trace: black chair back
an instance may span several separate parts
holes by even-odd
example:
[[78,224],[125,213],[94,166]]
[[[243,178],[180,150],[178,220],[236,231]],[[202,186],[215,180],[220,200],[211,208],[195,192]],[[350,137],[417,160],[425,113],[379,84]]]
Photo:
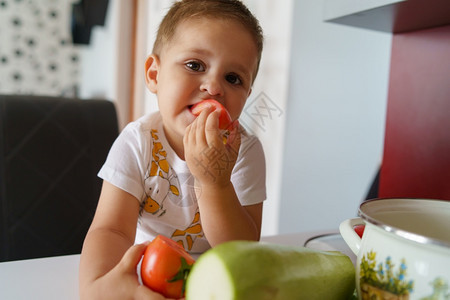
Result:
[[100,193],[102,181],[97,175],[118,132],[118,122],[114,104],[106,100],[87,100],[37,96],[13,95],[0,95],[0,257],[0,261],[5,261],[80,253],[84,238],[92,220]]

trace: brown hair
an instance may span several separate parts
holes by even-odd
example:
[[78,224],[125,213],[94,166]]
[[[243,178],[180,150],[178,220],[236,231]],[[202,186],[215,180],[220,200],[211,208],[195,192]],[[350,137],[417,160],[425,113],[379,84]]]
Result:
[[244,4],[238,0],[181,0],[174,3],[160,24],[154,44],[153,49],[153,53],[159,56],[163,45],[169,42],[173,36],[178,25],[182,22],[190,18],[208,17],[212,18],[229,19],[234,20],[242,24],[251,34],[257,47],[258,54],[257,67],[255,73],[255,78],[258,71],[262,53],[263,45],[263,33],[258,21]]

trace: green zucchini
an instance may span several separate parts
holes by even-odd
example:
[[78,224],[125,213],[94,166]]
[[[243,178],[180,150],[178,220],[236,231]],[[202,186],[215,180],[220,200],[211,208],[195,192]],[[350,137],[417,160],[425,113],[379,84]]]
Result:
[[217,246],[202,254],[195,263],[187,279],[186,292],[186,300],[275,300],[316,299],[320,300],[349,299],[355,290],[355,269],[350,259],[345,255],[339,252],[324,252],[307,248],[247,241],[232,241]]

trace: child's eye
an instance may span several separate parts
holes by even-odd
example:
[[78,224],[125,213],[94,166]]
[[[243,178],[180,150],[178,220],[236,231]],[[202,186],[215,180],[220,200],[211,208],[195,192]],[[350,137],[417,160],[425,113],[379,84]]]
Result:
[[231,84],[236,85],[242,84],[242,82],[239,76],[235,74],[229,74],[225,76],[226,80],[231,83]]
[[195,61],[190,61],[186,63],[185,66],[191,70],[198,72],[202,72],[206,70],[205,69],[203,65],[199,62]]

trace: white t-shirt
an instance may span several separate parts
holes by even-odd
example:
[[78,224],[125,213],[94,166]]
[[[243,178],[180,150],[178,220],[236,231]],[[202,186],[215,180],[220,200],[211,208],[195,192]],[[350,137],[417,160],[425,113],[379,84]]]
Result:
[[[189,170],[186,163],[173,151],[165,137],[160,114],[156,112],[142,117],[126,126],[114,143],[103,166],[97,175],[105,180],[136,197],[142,206],[138,221],[135,244],[151,240],[159,234],[169,237],[181,244],[188,251],[192,253],[202,253],[210,247],[203,233],[197,200],[194,189],[194,179]],[[261,142],[254,136],[242,131],[241,136],[241,144],[237,161],[232,173],[231,180],[239,200],[243,206],[260,203],[266,199],[265,174],[265,160]],[[220,164],[220,158],[210,156]]]

